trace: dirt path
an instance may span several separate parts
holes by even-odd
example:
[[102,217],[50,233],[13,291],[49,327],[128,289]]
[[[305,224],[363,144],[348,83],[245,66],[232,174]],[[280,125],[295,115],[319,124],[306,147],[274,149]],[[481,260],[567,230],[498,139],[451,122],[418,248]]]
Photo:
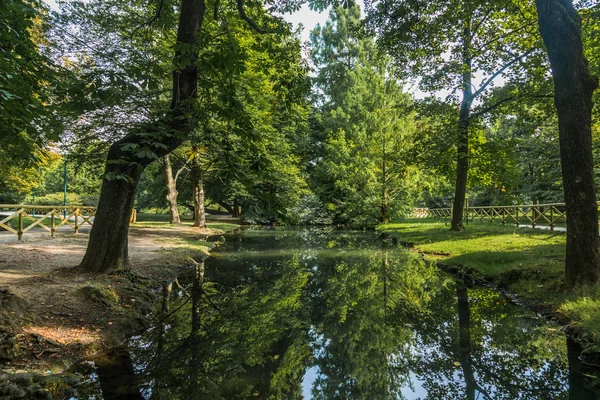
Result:
[[[17,356],[3,364],[3,368],[33,367],[59,373],[69,366],[74,358],[111,346],[143,325],[140,316],[151,308],[150,286],[174,279],[178,271],[192,264],[190,257],[198,256],[209,249],[206,239],[212,235],[220,235],[222,231],[192,228],[188,226],[174,227],[166,225],[162,227],[133,226],[130,231],[129,252],[133,275],[94,275],[75,273],[69,270],[83,260],[89,233],[83,230],[76,236],[71,232],[60,232],[53,238],[46,232],[31,232],[23,236],[23,241],[16,241],[16,235],[0,234],[0,359],[14,350]],[[16,335],[16,347],[2,342],[2,332],[10,332]]]

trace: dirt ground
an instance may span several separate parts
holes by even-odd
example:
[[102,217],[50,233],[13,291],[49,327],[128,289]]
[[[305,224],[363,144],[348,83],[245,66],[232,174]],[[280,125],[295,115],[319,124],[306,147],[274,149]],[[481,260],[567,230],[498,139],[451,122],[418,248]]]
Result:
[[[89,232],[82,230],[76,236],[72,231],[60,232],[53,238],[46,232],[29,232],[18,242],[16,236],[5,232],[0,233],[0,341],[4,331],[15,337],[12,345],[17,356],[0,363],[2,369],[36,369],[51,373],[63,372],[75,359],[117,344],[127,336],[144,327],[142,315],[151,309],[153,299],[151,294],[160,284],[172,281],[181,270],[193,264],[190,259],[209,249],[205,242],[210,236],[221,235],[221,231],[193,228],[187,226],[175,227],[167,225],[163,227],[133,226],[130,231],[129,254],[133,274],[107,275],[89,275],[71,271],[82,259],[86,248]],[[0,343],[0,357],[5,353],[7,344]]]

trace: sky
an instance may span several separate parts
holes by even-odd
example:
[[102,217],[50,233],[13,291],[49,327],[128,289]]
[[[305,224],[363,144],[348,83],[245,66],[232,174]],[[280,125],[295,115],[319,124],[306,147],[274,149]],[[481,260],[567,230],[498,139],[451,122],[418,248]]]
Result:
[[[309,6],[305,2],[300,10],[294,13],[282,15],[286,21],[291,22],[294,28],[295,29],[302,25],[303,29],[301,33],[301,38],[303,42],[309,41],[310,32],[312,31],[317,24],[324,25],[327,19],[330,10],[326,10],[321,12],[310,10]],[[417,98],[423,98],[429,94],[422,92],[416,87],[416,84],[408,84],[405,89]],[[43,0],[53,9],[57,9],[56,0]],[[441,91],[435,95],[440,97],[444,97],[449,93],[446,91]],[[363,2],[362,0],[357,0],[362,9]]]
[[[328,11],[318,12],[310,10],[307,4],[305,3],[300,10],[292,14],[287,14],[283,16],[287,21],[293,23],[295,29],[301,24],[305,27],[301,35],[303,42],[308,41],[310,32],[317,24],[324,24],[328,15]],[[53,9],[58,9],[56,0],[43,0]],[[362,0],[358,3],[362,4]]]
[[[310,33],[317,24],[324,25],[329,14],[329,9],[321,12],[310,10],[309,6],[305,3],[300,10],[292,14],[287,14],[283,16],[287,21],[292,23],[295,30],[301,23],[304,28],[300,35],[303,42],[310,40]],[[413,94],[416,98],[421,99],[429,95],[429,93],[425,93],[419,90],[416,84],[407,84],[405,90]],[[441,91],[435,94],[436,96],[444,98],[449,92],[447,91]],[[358,3],[363,10],[363,0],[358,0]]]
[[304,27],[301,36],[303,42],[308,41],[310,33],[317,24],[324,25],[327,19],[329,12],[328,10],[322,12],[318,12],[310,10],[308,4],[305,3],[300,10],[292,14],[287,14],[283,16],[287,21],[292,23],[295,30],[301,23]]

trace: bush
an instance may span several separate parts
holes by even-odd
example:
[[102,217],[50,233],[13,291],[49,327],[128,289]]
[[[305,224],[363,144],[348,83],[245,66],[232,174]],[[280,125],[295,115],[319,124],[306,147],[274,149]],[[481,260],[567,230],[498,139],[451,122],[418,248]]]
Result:
[[[96,206],[98,202],[98,195],[80,195],[73,193],[67,193],[67,205],[70,206],[80,205],[87,206]],[[64,199],[64,192],[57,192],[55,193],[51,193],[40,197],[36,197],[33,203],[35,205],[56,206],[63,205]]]
[[298,207],[292,209],[291,212],[298,224],[303,225],[328,225],[332,223],[332,218],[323,205],[317,196],[311,193],[312,194],[307,195],[302,198]]

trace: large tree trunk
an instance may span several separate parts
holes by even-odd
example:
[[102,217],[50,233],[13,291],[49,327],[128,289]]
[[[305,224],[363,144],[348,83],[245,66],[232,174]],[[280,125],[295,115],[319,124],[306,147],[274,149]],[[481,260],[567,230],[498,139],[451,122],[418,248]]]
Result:
[[[118,270],[128,267],[128,236],[130,217],[134,202],[138,184],[142,171],[136,167],[128,171],[124,171],[131,180],[123,179],[110,179],[104,178],[101,190],[101,194],[86,253],[79,267],[88,272],[101,273],[109,270]],[[118,141],[109,148],[108,160],[120,160],[126,157],[117,145]],[[121,173],[122,164],[106,163],[105,175]]]
[[561,159],[564,193],[567,214],[566,285],[573,286],[595,283],[600,276],[600,243],[598,231],[598,220],[593,168],[591,125],[592,107],[592,94],[598,86],[598,80],[590,74],[587,61],[584,55],[581,34],[581,20],[571,0],[536,0],[540,30],[550,59],[555,88],[555,104],[558,115]]
[[205,199],[202,176],[198,175],[197,179],[194,180],[193,188],[194,204],[194,220],[193,227],[206,228],[206,224]]
[[171,224],[181,225],[181,221],[178,210],[177,198],[178,194],[176,188],[176,183],[173,177],[172,168],[169,155],[168,154],[163,157],[163,171],[165,180],[165,184],[167,189],[167,194],[166,198],[169,205],[170,214],[171,218],[170,223]]
[[456,174],[455,193],[453,205],[451,225],[451,230],[464,230],[463,219],[463,213],[466,195],[466,191],[468,171],[468,142],[471,106],[472,104],[472,66],[470,46],[471,48],[471,22],[468,18],[464,23],[463,34],[463,50],[462,59],[463,63],[462,80],[462,99],[457,129],[457,167]]
[[238,201],[237,198],[234,198],[233,207],[232,217],[237,218],[241,216],[241,206],[240,206]]
[[[87,272],[101,273],[128,266],[127,243],[130,216],[142,170],[154,160],[150,158],[139,159],[133,154],[131,145],[150,146],[147,135],[133,133],[112,144],[109,151],[97,212],[91,232],[86,253],[79,268]],[[169,112],[161,122],[167,126],[167,134],[157,135],[155,141],[165,146],[151,148],[159,158],[176,149],[194,126],[191,116],[197,92],[197,70],[196,66],[197,50],[194,46],[187,46],[187,55],[182,55],[181,50],[176,51],[176,57],[190,57],[190,65],[173,73],[173,82],[172,99]],[[177,37],[177,42],[184,44],[195,44],[199,30],[202,26],[205,9],[204,0],[182,0]]]

